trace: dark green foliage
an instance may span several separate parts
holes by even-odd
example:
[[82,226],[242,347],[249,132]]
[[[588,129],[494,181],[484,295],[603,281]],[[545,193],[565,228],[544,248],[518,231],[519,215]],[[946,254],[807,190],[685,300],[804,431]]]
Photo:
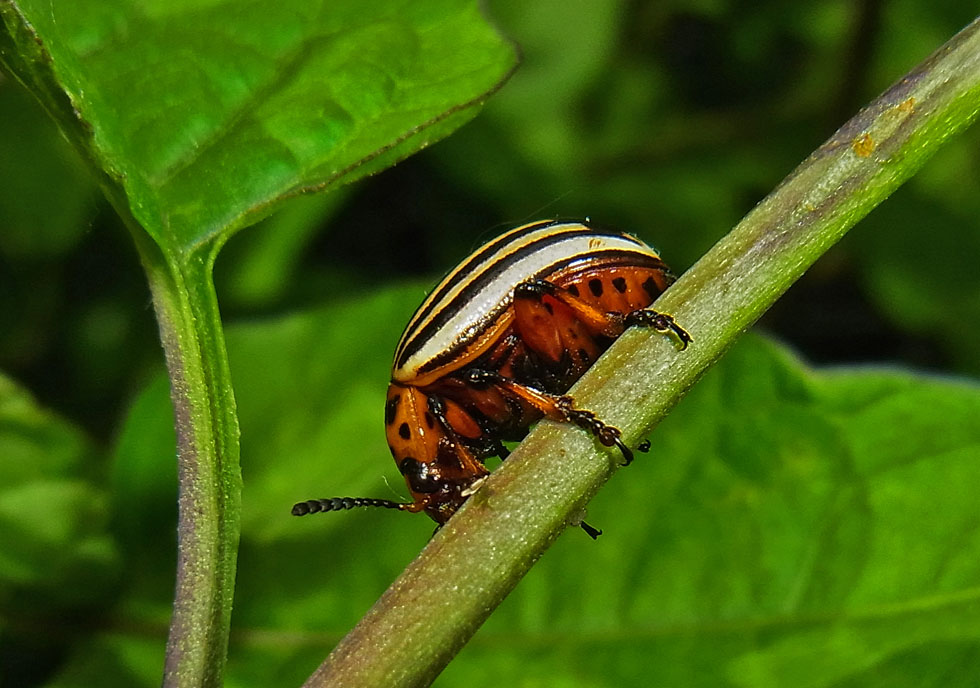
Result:
[[[503,678],[517,685],[836,685],[844,679],[871,686],[916,686],[920,676],[972,677],[977,665],[978,516],[974,487],[980,479],[980,389],[964,382],[880,369],[813,370],[773,344],[753,337],[736,346],[699,384],[656,431],[651,452],[618,475],[589,507],[589,519],[606,531],[596,544],[575,530],[559,539],[436,684],[498,685]],[[298,684],[370,605],[431,534],[430,521],[380,510],[294,520],[287,508],[296,499],[337,493],[389,497],[404,495],[400,478],[384,447],[378,387],[384,384],[393,337],[385,322],[408,316],[419,290],[412,286],[256,325],[234,326],[227,333],[241,416],[245,483],[243,539],[229,669],[231,685]],[[136,633],[104,635],[75,656],[70,672],[91,672],[110,651],[131,659],[136,674],[148,653],[161,662],[166,601],[144,584],[167,574],[137,558],[129,574],[145,583],[120,601],[131,625],[156,630],[156,644]],[[166,500],[174,486],[146,478],[173,470],[166,443],[155,456],[121,450],[113,473],[129,476],[126,500],[152,505]],[[156,383],[139,400],[123,431],[126,438],[166,436],[170,425],[165,386]],[[362,333],[364,347],[346,349],[337,342],[353,327]],[[896,683],[895,673],[909,662],[915,671]],[[365,312],[379,314],[379,324],[364,325]]]
[[[216,276],[242,430],[243,528],[227,686],[299,685],[424,544],[433,526],[426,518],[366,511],[293,520],[288,507],[299,498],[342,495],[396,498],[405,491],[385,446],[380,416],[391,353],[402,326],[430,283],[481,240],[525,219],[582,216],[641,235],[681,273],[854,111],[973,18],[963,3],[757,3],[753,8],[683,3],[490,3],[490,15],[522,46],[524,65],[475,120],[450,139],[375,177],[325,195],[291,199],[303,190],[369,175],[444,136],[467,119],[509,66],[509,52],[468,3],[329,3],[351,12],[326,18],[317,3],[152,2],[134,24],[122,22],[124,0],[58,3],[60,26],[44,12],[51,0],[0,1],[5,21],[20,7],[50,36],[53,62],[14,52],[16,42],[0,31],[0,190],[0,371],[0,419],[0,684],[69,686],[158,686],[172,601],[176,512],[173,418],[149,301],[131,246],[95,185],[136,218],[164,252],[183,260],[279,207],[280,211],[232,239],[218,260]],[[761,337],[745,340],[699,383],[655,433],[652,452],[621,472],[590,506],[590,519],[607,533],[595,544],[577,532],[562,537],[435,684],[478,686],[969,686],[980,676],[980,502],[980,403],[978,354],[980,219],[977,131],[951,144],[802,278],[762,324],[819,364],[870,363],[874,368],[816,368]],[[11,74],[33,86],[79,149],[102,161],[107,172],[94,182]],[[80,126],[66,97],[46,90],[52,70],[79,105],[105,117]]]

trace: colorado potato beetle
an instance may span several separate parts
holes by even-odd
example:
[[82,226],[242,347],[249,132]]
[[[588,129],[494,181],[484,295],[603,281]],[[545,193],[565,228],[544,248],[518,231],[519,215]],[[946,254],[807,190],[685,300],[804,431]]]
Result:
[[[577,405],[566,391],[611,343],[631,325],[644,326],[674,336],[683,349],[692,339],[669,315],[647,309],[675,279],[655,250],[630,235],[597,229],[583,222],[545,221],[520,226],[479,248],[450,272],[433,290],[412,316],[397,346],[385,408],[385,426],[389,447],[414,501],[405,503],[373,498],[316,499],[296,504],[291,511],[295,515],[372,506],[426,513],[440,525],[446,522],[487,474],[486,459],[508,455],[502,440],[521,439],[531,424],[543,417],[576,424],[594,435],[603,446],[617,446],[627,464],[634,458],[618,430]],[[598,531],[583,524],[593,538]]]

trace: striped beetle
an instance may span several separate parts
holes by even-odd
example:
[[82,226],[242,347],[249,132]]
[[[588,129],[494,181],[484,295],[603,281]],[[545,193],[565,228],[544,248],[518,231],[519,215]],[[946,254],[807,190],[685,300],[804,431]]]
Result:
[[[567,390],[609,345],[631,325],[645,326],[675,336],[683,349],[692,339],[670,316],[647,308],[675,279],[656,251],[630,235],[599,230],[583,222],[544,221],[520,226],[479,248],[446,276],[415,311],[397,346],[385,409],[386,432],[390,450],[414,500],[408,503],[372,498],[336,498],[311,500],[294,505],[293,515],[370,506],[425,512],[440,525],[446,522],[488,473],[485,459],[508,454],[501,440],[520,439],[531,424],[543,417],[573,423],[589,431],[605,446],[617,446],[627,465],[634,458],[617,428],[605,423],[588,410],[577,408]],[[594,538],[599,532],[583,523],[583,528]]]

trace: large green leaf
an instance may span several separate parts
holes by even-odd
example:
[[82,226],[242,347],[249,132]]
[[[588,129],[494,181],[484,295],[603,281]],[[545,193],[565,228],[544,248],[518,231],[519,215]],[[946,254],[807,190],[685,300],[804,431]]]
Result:
[[[980,390],[972,383],[886,370],[812,370],[770,342],[753,337],[742,342],[706,376],[655,433],[653,450],[619,475],[590,506],[589,519],[606,531],[596,544],[576,530],[561,538],[453,663],[436,685],[785,686],[920,686],[928,676],[943,676],[943,685],[970,685],[980,668],[980,505],[974,496],[980,473]],[[384,444],[381,414],[391,347],[422,290],[412,287],[277,320],[231,328],[227,342],[237,378],[243,434],[244,521],[228,685],[301,682],[427,539],[433,524],[426,519],[380,510],[295,519],[288,514],[292,501],[313,496],[395,496],[405,492]],[[79,654],[73,672],[102,656],[135,675],[155,676],[139,664],[162,659],[164,591],[154,603],[146,588],[125,604],[125,623],[158,628],[158,655],[137,635],[97,638]],[[135,438],[167,434],[165,389],[159,385],[140,401],[124,436]],[[152,474],[169,466],[170,447],[162,436],[158,448],[118,453],[120,475]],[[141,503],[157,504],[172,488],[149,479],[127,480],[127,514],[139,520]],[[136,566],[133,577],[154,575]],[[343,346],[354,335],[359,346]]]
[[42,102],[96,171],[106,193],[129,226],[148,276],[169,369],[179,424],[177,436],[181,478],[178,577],[164,682],[168,685],[220,685],[227,643],[239,536],[241,476],[238,461],[238,425],[211,271],[216,251],[234,231],[271,213],[286,197],[327,188],[378,171],[447,134],[468,119],[514,67],[514,51],[482,17],[474,0],[390,0],[386,2],[277,2],[88,0],[84,1],[0,0],[0,59]]
[[[93,461],[98,455],[83,433],[69,423],[40,407],[33,398],[13,381],[0,373],[0,532],[3,544],[0,548],[0,604],[6,606],[12,602],[12,591],[18,587],[42,586],[52,597],[49,602],[90,600],[95,589],[81,590],[75,585],[66,586],[72,573],[96,580],[114,564],[114,545],[106,538],[107,504]],[[25,602],[16,599],[18,607]]]
[[66,161],[71,153],[27,92],[15,84],[0,80],[0,120],[3,124],[0,139],[0,212],[0,254],[11,260],[35,259],[61,255],[74,247],[86,228],[86,222],[93,214],[95,189],[79,168],[76,160]]
[[980,668],[980,507],[975,488],[980,475],[980,390],[975,384],[896,371],[848,369],[813,371],[764,340],[750,339],[736,346],[657,429],[650,456],[620,474],[591,505],[589,519],[607,530],[596,549],[588,550],[564,537],[448,669],[444,680],[486,685],[474,671],[513,676],[515,685],[824,686],[872,686],[973,685]]
[[130,212],[162,247],[184,252],[266,215],[285,197],[375,172],[446,134],[476,113],[476,106],[500,83],[514,63],[513,51],[481,17],[476,2],[465,0],[358,2],[310,2],[295,0],[276,2],[98,0],[94,1],[3,0],[0,11],[8,33],[0,36],[0,55],[5,65],[36,92],[66,131],[105,170],[110,187],[124,188]]
[[[272,216],[259,223],[227,246],[215,268],[215,285],[223,307],[231,309],[265,307],[286,301],[291,292],[302,292],[309,287],[309,280],[302,280],[301,268],[304,260],[311,261],[310,245],[323,233],[323,229],[348,197],[345,187],[331,193],[306,196],[294,200]],[[346,282],[354,268],[349,268],[342,279]]]
[[117,547],[108,531],[109,507],[106,492],[96,469],[98,454],[81,430],[41,407],[30,395],[10,379],[0,373],[0,653],[4,685],[35,685],[57,667],[43,658],[56,656],[73,645],[80,626],[78,618],[97,619],[107,601],[114,597],[121,577]]

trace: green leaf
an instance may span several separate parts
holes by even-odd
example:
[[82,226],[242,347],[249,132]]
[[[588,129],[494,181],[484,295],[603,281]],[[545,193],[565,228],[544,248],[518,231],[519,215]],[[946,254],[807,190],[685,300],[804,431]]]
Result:
[[[233,637],[243,643],[231,655],[226,685],[299,684],[322,657],[323,645],[295,639],[329,626],[328,636],[335,642],[427,540],[435,524],[425,518],[388,519],[390,513],[355,512],[342,519],[298,519],[289,514],[292,503],[334,489],[357,494],[405,494],[404,484],[386,447],[381,410],[398,332],[390,323],[406,322],[425,290],[419,285],[354,299],[313,311],[229,329],[228,341],[237,394],[248,401],[239,405],[244,438],[243,538],[237,584]],[[156,685],[163,660],[167,612],[173,593],[172,535],[174,528],[173,416],[165,378],[161,375],[136,399],[120,433],[112,473],[114,518],[126,559],[127,593],[115,608],[116,631],[77,643],[55,686],[89,686],[93,676],[103,676],[106,685]],[[313,573],[299,565],[311,549],[348,562]],[[300,633],[291,641],[279,635],[287,627]],[[349,564],[364,564],[364,575],[353,576]],[[351,332],[357,331],[359,346],[349,346]],[[155,635],[155,647],[147,642],[146,634]]]
[[98,457],[90,443],[79,430],[42,408],[10,379],[0,374],[0,535],[0,615],[15,619],[38,618],[100,603],[112,593],[118,563],[115,544],[108,534],[108,507],[104,490],[98,482],[95,462]]
[[0,138],[0,226],[0,252],[10,260],[45,258],[65,253],[75,246],[86,228],[86,222],[94,213],[95,190],[91,181],[83,173],[64,141],[46,119],[38,105],[25,90],[13,83],[0,81],[0,120],[3,124],[3,134]]
[[[424,292],[421,287],[411,287],[354,298],[328,307],[251,326],[234,327],[229,330],[229,352],[233,370],[251,371],[247,376],[235,377],[236,391],[249,400],[241,409],[242,433],[253,438],[243,456],[243,469],[249,476],[243,496],[243,531],[259,542],[298,537],[297,520],[288,513],[291,504],[313,496],[306,493],[342,480],[349,490],[405,495],[404,481],[389,458],[382,417],[383,395],[390,377],[391,356],[400,333],[393,323],[406,322]],[[286,462],[305,477],[298,484],[283,472],[280,462]],[[306,528],[343,528],[342,522],[310,524]],[[328,457],[347,457],[346,461],[331,461]],[[366,313],[375,324],[366,327]],[[386,487],[381,479],[386,476],[392,486]],[[268,424],[271,418],[277,418],[272,429]],[[357,346],[351,346],[352,336],[356,336]]]
[[475,114],[480,104],[506,77],[516,61],[512,50],[483,19],[476,2],[459,0],[309,3],[299,0],[276,3],[191,0],[182,3],[121,0],[54,4],[45,0],[0,0],[0,60],[35,94],[95,169],[106,193],[129,227],[147,272],[168,365],[176,410],[180,485],[178,582],[163,682],[168,685],[219,685],[222,675],[232,603],[239,530],[241,485],[237,418],[211,270],[218,249],[233,232],[271,213],[285,198],[330,187],[380,170],[449,133]]
[[[288,513],[293,502],[312,497],[320,488],[404,496],[403,480],[390,458],[383,431],[383,399],[390,373],[391,357],[400,332],[391,324],[406,322],[426,290],[415,285],[351,299],[307,312],[229,328],[228,342],[243,435],[243,471],[247,476],[243,497],[243,526],[247,539],[258,543],[303,539],[311,532],[346,528],[345,519],[297,519]],[[149,529],[173,528],[173,418],[165,379],[157,378],[134,402],[123,426],[114,455],[113,482],[117,487],[115,505],[127,546],[141,550],[158,544],[141,536]],[[422,519],[421,533],[432,532],[427,519]],[[350,346],[350,337],[356,331],[358,346]],[[352,514],[354,518],[369,518],[371,514]]]
[[139,686],[158,686],[162,656],[161,643],[134,633],[122,634],[109,634],[94,636],[79,643],[57,676],[45,684],[46,688],[78,688],[97,685],[104,688],[133,688]]
[[[177,474],[175,458],[175,437],[173,408],[169,394],[169,381],[162,374],[153,379],[131,405],[117,437],[110,474],[114,528],[127,555],[131,557],[158,556],[162,553],[156,543],[171,536],[176,526],[176,506],[174,496],[177,490]],[[167,566],[163,571],[167,579],[167,587],[172,587],[173,570]],[[169,563],[174,559],[172,551],[164,550],[165,561]],[[157,567],[158,560],[151,565]]]
[[[774,344],[748,337],[711,370],[657,430],[652,451],[619,474],[590,505],[589,520],[606,531],[596,544],[575,530],[560,539],[447,670],[437,685],[895,686],[921,686],[925,676],[943,676],[944,685],[968,685],[980,668],[980,505],[974,495],[980,476],[980,389],[974,384],[899,371],[809,368]],[[288,513],[293,500],[338,495],[391,497],[405,490],[384,445],[382,408],[391,350],[422,289],[407,287],[268,322],[232,327],[228,339],[241,409],[246,487],[235,627],[229,664],[229,685],[300,682],[428,538],[433,524],[426,519],[377,509],[297,520]],[[140,400],[125,435],[149,437],[166,430],[168,419],[149,412],[166,406],[165,390],[158,385]],[[360,347],[342,344],[356,330]],[[143,460],[118,451],[120,463]],[[144,624],[154,617],[137,616],[126,623]],[[127,513],[140,518],[139,498]]]
[[295,199],[281,210],[255,226],[224,248],[221,259],[215,266],[215,283],[220,301],[225,308],[266,308],[284,300],[284,296],[303,283],[300,269],[303,258],[308,257],[309,246],[322,232],[332,217],[348,198],[343,187],[331,193],[305,196]]
[[770,343],[750,338],[735,347],[657,429],[651,453],[623,472],[590,504],[589,519],[606,530],[596,546],[574,536],[561,538],[448,669],[438,685],[491,685],[488,675],[516,685],[825,686],[921,686],[925,677],[942,677],[941,685],[970,685],[980,668],[980,509],[975,488],[980,475],[980,388],[973,384],[894,371],[846,369],[814,372]]
[[0,52],[5,65],[36,92],[70,136],[105,170],[110,184],[124,188],[130,213],[165,250],[186,252],[203,243],[216,240],[272,211],[284,197],[349,181],[381,169],[440,138],[467,120],[513,66],[514,52],[481,17],[476,3],[462,0],[310,3],[299,0],[280,2],[136,2],[125,0],[54,3],[43,0],[5,0],[0,7],[7,30]]

